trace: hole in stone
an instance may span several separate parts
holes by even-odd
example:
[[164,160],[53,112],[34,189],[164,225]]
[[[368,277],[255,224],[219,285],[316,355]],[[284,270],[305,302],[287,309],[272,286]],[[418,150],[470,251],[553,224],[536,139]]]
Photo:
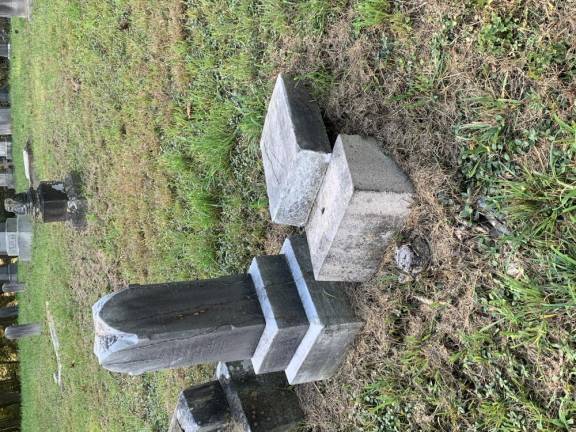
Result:
[[323,215],[325,211],[325,208],[322,208],[321,211],[322,216]]

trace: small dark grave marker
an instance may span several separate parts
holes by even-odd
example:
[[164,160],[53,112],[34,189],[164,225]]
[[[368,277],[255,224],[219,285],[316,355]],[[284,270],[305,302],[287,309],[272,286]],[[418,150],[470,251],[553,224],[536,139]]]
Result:
[[216,372],[216,381],[186,389],[180,394],[169,432],[203,432],[224,431],[255,432],[286,432],[295,431],[302,422],[304,417],[296,394],[289,386],[284,375],[280,373],[256,375],[248,361],[239,362],[219,363]]
[[80,228],[84,226],[85,220],[86,202],[80,195],[72,181],[67,178],[65,182],[59,181],[42,181],[36,189],[32,188],[25,192],[17,194],[14,198],[5,199],[5,210],[19,215],[28,215],[38,219],[45,223],[58,222],[69,222],[75,227]]

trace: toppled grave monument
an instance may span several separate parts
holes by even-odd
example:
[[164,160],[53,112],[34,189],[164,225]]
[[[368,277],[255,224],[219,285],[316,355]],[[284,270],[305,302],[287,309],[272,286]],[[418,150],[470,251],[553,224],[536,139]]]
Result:
[[255,258],[248,273],[207,280],[147,285],[131,285],[125,289],[102,298],[92,307],[96,335],[94,351],[102,366],[112,371],[132,374],[204,363],[223,361],[251,360],[257,374],[284,371],[291,385],[329,378],[336,372],[355,336],[361,328],[361,323],[354,315],[342,284],[331,282],[319,282],[314,279],[308,248],[304,237],[290,237],[285,243],[280,255]]
[[19,215],[27,215],[45,223],[58,222],[68,222],[76,228],[81,228],[85,226],[86,207],[86,201],[81,196],[78,188],[73,179],[69,177],[64,181],[44,181],[40,183],[36,189],[32,187],[25,192],[16,194],[14,198],[9,198],[5,199],[5,210]]
[[303,85],[284,75],[279,75],[270,101],[260,144],[265,172],[267,190],[269,199],[271,219],[274,223],[298,226],[303,226],[306,222],[330,159],[331,148],[319,108],[305,89]]
[[376,273],[390,240],[400,231],[408,216],[414,189],[408,177],[392,159],[384,153],[375,139],[351,135],[339,135],[332,152],[318,106],[304,90],[302,85],[280,74],[270,100],[260,146],[262,154],[271,217],[274,223],[305,226],[314,273],[317,280],[359,282],[366,281]]
[[189,388],[180,393],[170,427],[168,432],[205,432],[216,431],[259,432],[286,432],[295,431],[302,422],[304,417],[296,394],[289,386],[284,375],[280,373],[256,375],[248,361],[239,362],[219,363],[216,370],[216,380]]

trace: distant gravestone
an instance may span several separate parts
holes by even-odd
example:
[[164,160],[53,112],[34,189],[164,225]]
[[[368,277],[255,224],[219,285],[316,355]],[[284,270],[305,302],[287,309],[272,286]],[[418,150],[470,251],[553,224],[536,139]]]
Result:
[[11,189],[15,189],[15,182],[14,175],[12,169],[9,168],[3,172],[0,172],[0,187],[3,188]]
[[102,366],[112,371],[134,374],[163,369],[222,361],[251,360],[258,374],[270,372],[285,371],[290,383],[308,382],[328,378],[336,372],[361,325],[354,315],[341,285],[332,283],[319,283],[314,280],[305,238],[288,238],[283,251],[284,255],[255,258],[248,274],[223,277],[209,280],[149,285],[132,285],[121,291],[103,297],[92,307],[96,335],[94,351]]
[[256,375],[248,362],[218,363],[215,381],[186,389],[180,394],[169,432],[199,432],[222,431],[259,432],[287,432],[296,431],[302,422],[304,417],[295,392],[289,387],[285,377],[280,373]]
[[17,318],[19,310],[18,306],[5,306],[7,307],[0,308],[0,319],[15,318]]
[[[0,267],[0,283],[5,282],[13,282],[17,280],[17,264],[13,263],[9,263],[11,264],[6,264]],[[0,233],[0,243],[3,236],[1,231]],[[2,225],[4,224],[0,224],[0,226]]]
[[16,340],[27,337],[33,336],[37,336],[41,335],[42,329],[41,324],[35,323],[31,323],[33,324],[13,325],[6,328],[4,333],[6,338],[10,340]]
[[383,153],[374,139],[357,136],[340,135],[335,145],[332,158],[306,228],[315,278],[319,280],[359,282],[365,281],[376,273],[388,243],[404,224],[408,216],[414,190],[410,180],[394,161]]
[[12,129],[11,110],[10,108],[0,108],[0,135],[11,135],[12,133]]
[[31,0],[0,0],[0,17],[5,17],[9,18],[14,17],[18,17],[29,18],[31,11]]
[[6,198],[4,204],[6,211],[12,212],[18,215],[27,215],[38,219],[45,223],[58,222],[69,222],[74,226],[78,228],[83,226],[85,222],[85,216],[86,206],[85,201],[70,184],[66,182],[56,181],[45,181],[40,183],[36,189],[32,188],[25,192],[16,194],[14,198]]
[[10,103],[10,95],[9,91],[7,87],[3,87],[5,88],[0,88],[0,103],[4,105],[9,105]]
[[0,44],[0,57],[10,58],[10,44],[8,43],[2,43],[4,44]]
[[29,216],[21,216],[19,215],[15,218],[10,218],[6,219],[5,223],[0,223],[0,254],[16,257],[23,261],[30,261],[32,256],[32,244],[33,230],[32,221]]
[[303,226],[306,222],[330,159],[331,148],[319,108],[302,86],[285,75],[279,75],[270,101],[260,144],[264,166],[271,218],[274,223],[298,226]]
[[4,158],[8,160],[12,160],[13,158],[12,147],[12,143],[10,139],[5,138],[0,140],[0,158]]
[[15,282],[8,282],[3,284],[2,287],[2,291],[5,293],[14,293],[25,292],[26,290],[26,284],[24,283],[17,282],[13,281]]

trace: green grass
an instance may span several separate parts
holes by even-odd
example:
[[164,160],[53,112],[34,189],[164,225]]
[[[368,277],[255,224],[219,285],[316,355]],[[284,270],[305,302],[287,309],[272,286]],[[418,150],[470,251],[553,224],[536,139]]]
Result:
[[[559,1],[498,3],[481,0],[458,2],[431,1],[415,7],[413,2],[364,0],[169,1],[135,0],[114,1],[36,0],[33,21],[13,20],[11,75],[16,158],[30,138],[39,179],[55,179],[75,170],[81,174],[90,206],[89,227],[85,233],[73,233],[60,226],[35,226],[34,261],[20,270],[30,289],[20,297],[22,322],[44,320],[47,300],[55,317],[64,359],[64,387],[61,393],[51,378],[56,366],[48,336],[22,342],[23,431],[164,431],[177,394],[187,384],[209,377],[210,368],[193,368],[129,378],[102,371],[91,352],[93,333],[90,306],[102,295],[130,283],[181,280],[244,271],[255,253],[276,253],[284,231],[270,227],[258,145],[266,105],[277,71],[286,70],[308,83],[324,114],[330,131],[375,135],[413,178],[419,196],[407,226],[430,239],[435,258],[430,270],[402,285],[389,254],[380,274],[352,291],[359,314],[368,323],[341,374],[328,382],[300,387],[310,429],[330,431],[565,431],[575,427],[574,370],[576,366],[575,313],[576,302],[575,197],[576,116],[572,85],[576,72],[572,27],[568,19],[576,9]],[[505,222],[510,233],[494,237],[486,213]],[[26,187],[21,171],[17,187]]]

